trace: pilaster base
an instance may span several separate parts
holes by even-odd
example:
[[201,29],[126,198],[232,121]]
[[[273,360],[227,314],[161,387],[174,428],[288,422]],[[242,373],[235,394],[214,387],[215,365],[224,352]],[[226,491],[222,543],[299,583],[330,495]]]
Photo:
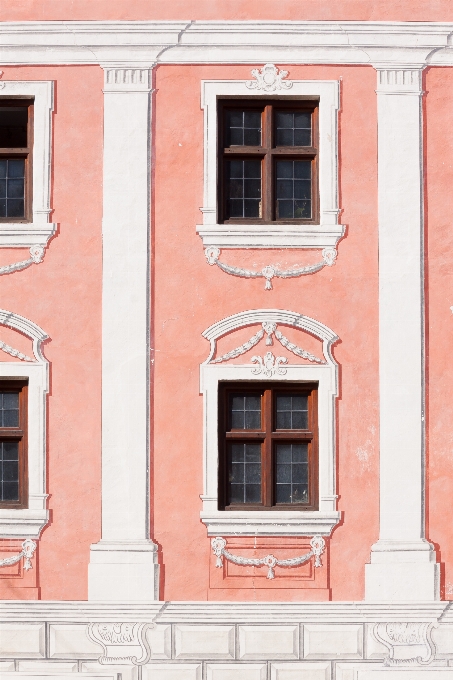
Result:
[[379,541],[371,548],[371,563],[365,566],[365,600],[370,601],[403,601],[407,602],[424,601],[436,601],[440,599],[439,564],[435,563],[436,557],[433,546],[427,541],[421,539],[417,541],[402,542],[398,541]]
[[88,599],[92,601],[119,602],[155,601],[159,599],[159,566],[157,562],[157,547],[151,540],[136,542],[115,542],[101,541],[90,546],[90,563],[88,567]]

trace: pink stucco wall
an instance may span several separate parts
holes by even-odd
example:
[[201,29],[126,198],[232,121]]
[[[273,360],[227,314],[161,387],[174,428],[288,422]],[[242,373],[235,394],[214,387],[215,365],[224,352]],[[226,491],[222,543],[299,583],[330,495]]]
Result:
[[3,2],[0,6],[0,21],[43,20],[187,20],[195,19],[206,20],[224,19],[239,20],[249,19],[270,20],[340,20],[391,21],[451,21],[453,17],[453,9],[450,0],[404,0],[323,0],[262,0],[152,0],[117,0],[113,2],[109,0],[17,0],[13,3]]
[[[248,79],[251,66],[159,66],[156,70],[152,223],[152,334],[155,383],[152,398],[152,536],[161,549],[163,600],[219,599],[219,593],[209,587],[211,554],[205,526],[199,521],[202,487],[202,398],[199,394],[199,364],[206,358],[207,344],[200,333],[215,321],[245,309],[270,307],[294,310],[321,320],[341,337],[333,351],[340,368],[340,395],[337,408],[337,475],[339,506],[345,516],[329,543],[329,596],[336,601],[364,598],[364,564],[369,561],[370,546],[378,539],[378,300],[376,74],[372,67],[278,65],[296,79],[341,79],[339,155],[341,220],[347,227],[336,266],[297,280],[276,280],[273,292],[264,291],[262,282],[233,278],[206,264],[195,225],[201,221],[203,177],[203,114],[200,108],[201,79]],[[53,118],[52,219],[60,225],[43,264],[1,279],[2,306],[34,320],[51,336],[44,350],[51,364],[51,388],[48,400],[48,491],[52,518],[39,543],[39,593],[42,599],[86,599],[89,546],[100,539],[101,264],[103,72],[99,67],[3,67],[3,79],[55,80],[55,109]],[[449,297],[453,164],[450,113],[453,107],[453,69],[430,68],[425,77],[426,244],[428,493],[427,498],[427,536],[439,547],[444,597],[453,594],[453,532],[446,513],[453,491],[451,441],[453,366],[446,359],[451,352]],[[24,0],[0,5],[0,20],[101,19],[178,19],[409,20],[452,21],[453,8],[448,0],[426,2],[395,2],[284,0],[280,2],[208,0],[155,1]],[[314,262],[315,251],[228,251],[229,263],[260,268],[273,261],[285,266]],[[223,599],[259,599],[282,600],[311,598],[309,591],[271,588],[259,592],[246,588],[221,592]],[[20,251],[1,250],[0,265],[17,260]]]
[[[99,67],[3,67],[5,80],[53,80],[55,84],[55,103],[53,119],[52,220],[59,224],[59,231],[50,244],[43,263],[11,276],[1,276],[1,307],[32,319],[48,333],[50,340],[45,343],[44,352],[51,364],[47,430],[47,474],[51,523],[45,529],[39,542],[39,583],[42,599],[87,599],[87,567],[90,543],[100,539],[100,429],[101,307],[101,258],[103,73]],[[27,258],[26,250],[1,249],[1,265]]]
[[[361,599],[363,595],[364,564],[369,558],[369,549],[378,536],[378,370],[377,323],[377,212],[375,71],[371,68],[281,66],[295,79],[342,79],[340,126],[340,161],[342,222],[347,225],[347,238],[340,244],[338,265],[312,276],[290,280],[276,280],[273,291],[265,291],[262,282],[231,277],[206,264],[202,244],[194,229],[201,218],[203,167],[203,113],[200,108],[200,80],[205,79],[247,79],[251,66],[159,66],[156,76],[154,251],[154,327],[155,367],[154,422],[154,537],[163,549],[165,569],[165,599],[204,599],[216,596],[208,590],[208,563],[210,559],[210,542],[198,517],[201,508],[202,478],[202,398],[199,394],[199,365],[207,357],[208,345],[200,333],[215,321],[245,309],[266,308],[290,309],[316,318],[334,330],[342,339],[333,350],[340,367],[341,393],[338,402],[338,478],[339,508],[344,511],[344,523],[337,529],[331,542],[330,582],[333,599]],[[259,268],[271,262],[280,262],[282,266],[318,261],[316,251],[224,251],[229,263]],[[299,599],[310,596],[300,590],[292,593],[269,589],[261,599]],[[253,589],[240,592],[244,600],[258,597]]]

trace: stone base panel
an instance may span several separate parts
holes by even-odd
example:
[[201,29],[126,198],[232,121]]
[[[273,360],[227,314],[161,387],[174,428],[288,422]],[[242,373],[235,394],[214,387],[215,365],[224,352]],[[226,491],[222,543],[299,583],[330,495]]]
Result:
[[453,680],[453,616],[450,612],[450,603],[395,605],[352,603],[263,604],[237,603],[157,603],[147,607],[120,605],[90,605],[86,603],[37,603],[11,602],[0,605],[0,680],[26,680],[45,676],[53,678],[130,680],[347,680],[396,680],[400,678],[411,680]]

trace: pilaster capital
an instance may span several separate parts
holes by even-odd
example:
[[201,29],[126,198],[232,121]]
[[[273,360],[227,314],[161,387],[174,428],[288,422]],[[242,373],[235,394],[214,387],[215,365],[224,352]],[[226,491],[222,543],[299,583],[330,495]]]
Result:
[[386,64],[375,64],[374,67],[377,72],[377,87],[376,92],[379,94],[418,95],[422,95],[422,74],[424,65]]
[[104,93],[152,92],[151,82],[153,64],[149,66],[121,65],[103,64],[102,67],[104,71]]

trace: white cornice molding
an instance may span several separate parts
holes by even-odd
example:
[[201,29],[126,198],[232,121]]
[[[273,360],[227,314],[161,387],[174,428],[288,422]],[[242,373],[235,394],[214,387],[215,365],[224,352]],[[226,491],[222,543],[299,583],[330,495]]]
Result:
[[386,64],[412,65],[421,68],[426,64],[453,65],[452,39],[453,23],[433,22],[285,21],[85,21],[3,22],[0,37],[1,64],[97,64],[120,63],[145,67],[156,63],[256,63],[275,62],[285,64],[309,63],[364,64]]

